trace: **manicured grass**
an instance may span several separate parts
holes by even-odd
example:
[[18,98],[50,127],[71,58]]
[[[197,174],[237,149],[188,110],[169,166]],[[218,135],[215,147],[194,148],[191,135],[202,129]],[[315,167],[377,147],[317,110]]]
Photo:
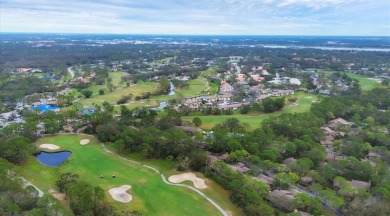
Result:
[[[346,73],[350,78],[357,79],[363,91],[368,91],[378,87],[381,87],[380,81],[378,82],[377,80],[371,79],[371,78],[356,74],[347,72],[343,72],[341,73]],[[320,69],[316,69],[318,72],[331,74],[332,73],[337,72],[335,71],[326,70]]]
[[[312,103],[318,100],[316,95],[314,95],[300,92],[288,97],[298,97],[296,105],[287,104],[283,110],[272,113],[254,112],[247,114],[240,114],[236,112],[232,115],[207,116],[203,116],[199,115],[198,117],[201,118],[202,122],[201,128],[208,130],[212,129],[215,125],[221,123],[225,121],[229,118],[236,118],[242,123],[246,126],[246,130],[251,131],[256,130],[254,129],[259,128],[262,121],[271,117],[279,115],[283,113],[300,113],[309,111]],[[195,116],[183,116],[182,119],[186,121],[190,121],[190,123]]]
[[189,87],[187,88],[181,89],[177,89],[176,92],[186,98],[191,97],[193,97],[197,95],[206,94],[202,91],[204,91],[207,89],[206,82],[207,84],[207,79],[201,76],[198,77],[198,78],[191,80],[188,81]]
[[126,75],[127,74],[121,71],[117,71],[115,72],[111,72],[110,71],[109,76],[112,80],[112,84],[116,86],[123,85],[122,80],[121,81],[122,76]]
[[[201,92],[207,89],[206,82],[207,84],[207,80],[201,76],[199,76],[199,77],[193,80],[189,80],[188,83],[189,83],[189,87],[184,89],[177,88],[174,95],[165,95],[153,96],[145,100],[137,101],[133,101],[129,104],[125,106],[129,108],[130,110],[134,109],[138,107],[158,107],[160,103],[164,101],[168,101],[172,99],[193,97],[199,95],[206,95],[208,94]],[[116,108],[116,112],[118,112],[120,108]],[[120,98],[118,98],[115,102],[119,99]]]
[[348,76],[354,79],[360,80],[359,81],[359,83],[363,91],[368,91],[381,86],[380,82],[377,81],[373,79],[359,75],[350,73],[347,73]]
[[[68,172],[76,173],[80,175],[80,180],[85,181],[94,186],[100,186],[105,190],[108,200],[119,210],[136,210],[140,211],[145,215],[218,215],[220,214],[215,207],[211,205],[208,201],[191,190],[180,187],[166,185],[158,174],[150,170],[122,159],[104,151],[94,138],[88,136],[66,135],[59,135],[61,136],[46,137],[39,139],[36,143],[37,146],[43,143],[51,143],[60,146],[62,150],[68,150],[72,151],[72,155],[66,163],[57,168],[51,168],[42,166],[32,157],[18,170],[20,174],[35,184],[45,192],[51,189],[55,188],[55,182],[57,178],[57,172],[63,173]],[[129,190],[133,197],[133,201],[129,203],[124,204],[114,201],[108,193],[107,190],[112,187],[117,187],[125,184],[129,184],[133,187]],[[208,194],[212,194],[217,199],[223,201],[223,207],[236,212],[240,212],[230,203],[227,193],[218,188],[202,190]],[[151,165],[159,165],[157,167],[164,170],[173,168],[168,160],[168,165],[160,165],[151,162]],[[91,139],[91,143],[87,145],[79,145],[80,139]],[[100,179],[98,175],[104,175],[105,179]],[[115,179],[110,177],[113,174],[117,175]],[[214,194],[214,192],[222,192],[221,194]]]
[[169,63],[170,60],[174,58],[172,57],[167,57],[165,58],[151,62],[151,63],[148,64],[150,65],[156,65],[160,64]]
[[123,96],[127,95],[131,93],[134,97],[143,93],[148,92],[152,92],[158,84],[157,83],[149,82],[140,82],[136,84],[131,86],[118,89],[117,89],[112,92],[106,91],[104,95],[100,95],[97,93],[100,88],[98,87],[100,86],[90,87],[95,92],[97,92],[87,99],[82,99],[78,101],[83,105],[101,104],[105,101],[109,102],[111,104],[116,104],[117,101]]
[[[167,101],[171,99],[190,97],[206,93],[201,92],[207,89],[206,85],[207,81],[204,77],[200,76],[193,80],[188,81],[190,87],[183,89],[179,89],[179,88],[175,90],[176,94],[174,95],[167,95],[153,96],[148,99],[139,101],[134,101],[134,97],[141,94],[145,92],[153,92],[158,85],[157,83],[149,82],[139,82],[135,85],[129,87],[125,87],[117,89],[110,93],[105,85],[95,85],[88,88],[89,91],[90,89],[93,93],[91,97],[87,99],[82,99],[78,101],[80,103],[85,106],[91,106],[94,104],[102,104],[105,100],[111,104],[115,105],[116,103],[121,97],[130,93],[133,94],[133,101],[129,104],[125,105],[130,109],[134,109],[138,107],[155,107],[159,106],[160,102]],[[112,76],[113,82],[114,84],[121,81],[119,80],[122,76],[122,72],[114,72],[109,74]],[[103,95],[99,95],[99,90],[104,89],[106,93]],[[119,105],[116,109],[117,113],[119,110]]]
[[[110,71],[109,76],[112,80],[112,84],[116,87],[124,87],[125,85],[123,82],[122,84],[121,77],[127,74],[123,72],[111,72]],[[85,89],[93,92],[92,96],[93,95],[99,95],[98,93],[100,89],[103,89],[106,93],[108,92],[107,83],[106,83],[102,85],[92,85],[89,87]]]
[[[206,184],[209,188],[206,190],[202,190],[205,194],[215,201],[224,209],[229,213],[235,216],[238,215],[244,215],[242,209],[235,207],[229,198],[232,192],[226,190],[221,186],[215,182],[209,179],[204,177],[203,173],[195,172],[198,177],[206,179]],[[156,168],[167,177],[173,175],[183,173],[176,170],[177,164],[173,161],[169,160],[155,159],[146,159],[139,153],[132,153],[125,155],[129,158],[133,159],[142,163],[148,165],[152,166]],[[186,181],[182,183],[192,186],[192,182]],[[115,149],[110,146],[109,149],[115,152]]]

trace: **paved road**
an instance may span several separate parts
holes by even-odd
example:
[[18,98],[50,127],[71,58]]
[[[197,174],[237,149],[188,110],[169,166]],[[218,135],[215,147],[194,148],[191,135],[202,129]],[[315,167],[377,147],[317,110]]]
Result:
[[23,182],[25,187],[29,186],[33,186],[38,192],[38,196],[41,197],[45,196],[44,195],[44,192],[41,190],[36,186],[29,181],[23,177],[18,177],[21,179],[22,179]]
[[237,73],[241,73],[241,69],[236,62],[234,65],[237,71]]
[[75,75],[74,74],[74,70],[73,72],[72,67],[68,67],[67,70],[73,79]]
[[108,152],[124,160],[137,164],[152,170],[158,174],[160,174],[161,178],[162,178],[163,182],[169,185],[185,187],[190,189],[196,192],[207,200],[218,209],[223,216],[228,216],[228,213],[214,201],[206,195],[197,189],[193,187],[186,185],[182,184],[178,184],[172,183],[166,180],[166,177],[155,168],[147,165],[145,165],[137,161],[131,160],[123,157],[109,150],[101,143],[102,148],[107,152]]

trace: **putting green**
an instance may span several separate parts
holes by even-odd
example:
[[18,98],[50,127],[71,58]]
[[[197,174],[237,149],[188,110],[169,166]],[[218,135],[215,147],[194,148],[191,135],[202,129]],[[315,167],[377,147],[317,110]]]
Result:
[[[19,170],[20,174],[35,184],[45,192],[55,188],[55,182],[57,179],[57,171],[61,173],[68,172],[76,173],[80,175],[80,180],[85,181],[94,186],[101,186],[106,192],[107,198],[114,206],[117,210],[137,210],[141,212],[145,215],[222,215],[212,204],[195,192],[187,188],[175,186],[171,186],[164,183],[159,175],[153,171],[141,166],[122,159],[110,153],[104,151],[95,138],[83,135],[58,135],[60,136],[45,137],[38,140],[35,144],[38,146],[43,143],[54,143],[64,150],[72,151],[72,156],[64,164],[57,168],[51,168],[42,166],[32,157]],[[114,201],[108,193],[108,189],[114,187],[118,187],[125,184],[132,185],[131,193],[134,199],[129,203],[121,203]],[[92,141],[87,145],[79,145],[81,139],[89,139]],[[101,174],[105,177],[102,179],[98,178]],[[114,173],[116,178],[111,177]]]

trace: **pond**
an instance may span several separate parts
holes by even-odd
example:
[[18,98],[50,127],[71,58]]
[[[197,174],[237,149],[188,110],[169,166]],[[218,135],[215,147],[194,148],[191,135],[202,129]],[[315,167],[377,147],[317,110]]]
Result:
[[37,110],[41,112],[53,111],[57,112],[61,109],[59,107],[45,104],[38,104],[40,105],[31,106],[30,109],[32,111]]
[[151,108],[150,109],[152,110],[159,111],[164,109],[168,104],[168,103],[164,101],[165,102],[160,102],[160,103],[159,107]]
[[52,167],[57,167],[64,163],[70,156],[72,153],[69,151],[51,152],[45,152],[41,151],[35,155],[37,159],[42,165]]

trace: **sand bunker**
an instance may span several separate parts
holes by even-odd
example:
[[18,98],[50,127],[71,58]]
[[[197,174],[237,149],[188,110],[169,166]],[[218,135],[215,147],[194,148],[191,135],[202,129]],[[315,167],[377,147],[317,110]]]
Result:
[[61,193],[53,189],[50,189],[49,192],[52,196],[61,201],[62,200],[66,200],[66,195],[65,193]]
[[56,145],[52,144],[42,144],[38,147],[41,148],[43,148],[51,150],[58,150],[60,147]]
[[80,141],[80,144],[83,145],[89,144],[90,140],[88,139],[84,139]]
[[168,179],[170,182],[175,183],[180,183],[184,181],[188,180],[193,182],[195,188],[202,189],[206,189],[207,187],[206,183],[205,185],[205,180],[201,178],[195,177],[197,176],[193,173],[182,173],[184,174],[174,175],[170,176]]
[[117,202],[127,203],[131,201],[132,201],[132,195],[128,194],[130,193],[125,192],[131,188],[131,186],[129,185],[122,185],[122,186],[114,188],[109,189],[108,191],[114,200],[119,201]]

